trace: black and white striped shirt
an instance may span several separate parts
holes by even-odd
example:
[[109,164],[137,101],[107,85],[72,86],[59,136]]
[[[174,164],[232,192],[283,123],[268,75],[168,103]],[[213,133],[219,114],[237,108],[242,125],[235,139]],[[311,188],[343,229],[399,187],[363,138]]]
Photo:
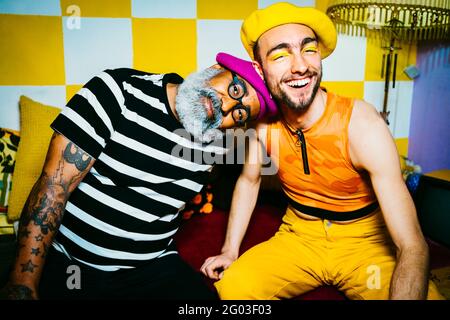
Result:
[[[177,134],[183,128],[173,114],[169,106],[166,93],[166,83],[180,83],[184,80],[177,74],[151,74],[131,69],[107,70],[89,81],[69,102],[52,124],[52,128],[70,140],[96,160],[93,167],[69,198],[60,229],[53,244],[56,249],[70,257],[95,268],[108,271],[135,267],[146,261],[169,254],[177,253],[173,243],[173,236],[177,230],[181,219],[179,213],[187,201],[193,198],[206,184],[211,165],[197,160],[206,154],[224,154],[226,149],[216,144],[204,145],[195,142],[184,134]],[[172,155],[176,146],[198,156],[190,160]]]

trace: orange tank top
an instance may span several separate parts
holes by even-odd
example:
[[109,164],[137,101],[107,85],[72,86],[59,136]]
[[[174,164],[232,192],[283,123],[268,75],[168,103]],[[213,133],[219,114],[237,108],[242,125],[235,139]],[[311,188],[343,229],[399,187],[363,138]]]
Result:
[[[376,207],[376,198],[368,174],[357,172],[350,160],[348,149],[348,127],[353,107],[353,99],[338,96],[328,92],[326,107],[322,116],[311,128],[303,131],[310,174],[305,174],[301,146],[298,134],[286,125],[281,118],[268,125],[267,138],[267,150],[272,158],[279,167],[278,173],[283,189],[290,201],[305,206],[331,211],[338,214],[333,220],[347,220],[345,216],[347,212],[355,213],[371,206],[371,211],[359,216],[369,214]],[[298,209],[306,214],[310,212],[305,211]]]

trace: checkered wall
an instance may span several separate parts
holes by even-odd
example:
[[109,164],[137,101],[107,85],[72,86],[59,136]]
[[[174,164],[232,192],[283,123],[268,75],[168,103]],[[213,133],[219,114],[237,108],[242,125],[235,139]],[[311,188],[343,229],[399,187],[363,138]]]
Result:
[[[225,51],[243,58],[248,58],[240,42],[239,32],[242,21],[249,13],[258,8],[263,8],[278,1],[266,0],[16,0],[0,0],[0,127],[20,130],[18,104],[19,96],[23,94],[43,103],[61,107],[90,78],[106,68],[131,67],[152,72],[176,72],[184,76],[191,72],[212,65],[216,52]],[[363,98],[381,110],[383,101],[384,82],[380,75],[382,50],[377,42],[372,42],[362,37],[339,35],[337,50],[323,62],[324,73],[323,84],[328,90],[354,97]],[[415,63],[415,46],[399,50],[397,85],[389,94],[390,128],[397,142],[400,152],[406,155],[413,90],[413,82],[400,72],[405,66]],[[328,0],[298,0],[289,2],[303,6],[314,6],[325,11]]]

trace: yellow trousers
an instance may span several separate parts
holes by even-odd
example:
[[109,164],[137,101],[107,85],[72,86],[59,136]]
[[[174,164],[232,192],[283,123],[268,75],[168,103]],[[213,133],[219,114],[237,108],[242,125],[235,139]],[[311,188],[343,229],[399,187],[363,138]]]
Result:
[[[241,256],[225,271],[222,279],[215,284],[221,299],[265,300],[272,299],[290,299],[324,284],[334,285],[350,299],[389,299],[389,290],[391,278],[395,265],[395,251],[380,211],[357,221],[345,224],[336,223],[326,220],[306,220],[299,217],[289,206],[279,230],[272,238],[250,249]],[[427,299],[443,299],[434,283],[430,280]]]

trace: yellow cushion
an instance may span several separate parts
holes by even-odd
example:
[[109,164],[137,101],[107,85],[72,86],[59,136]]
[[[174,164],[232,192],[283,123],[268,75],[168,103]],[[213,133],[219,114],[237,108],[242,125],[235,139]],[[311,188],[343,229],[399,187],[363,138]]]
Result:
[[18,220],[21,214],[23,207],[32,187],[41,173],[48,147],[53,131],[50,127],[51,122],[54,120],[61,110],[58,108],[44,105],[34,101],[24,96],[20,96],[20,122],[21,126],[20,135],[21,136],[18,150],[16,156],[16,161],[11,192],[9,199],[8,216],[10,221]]

